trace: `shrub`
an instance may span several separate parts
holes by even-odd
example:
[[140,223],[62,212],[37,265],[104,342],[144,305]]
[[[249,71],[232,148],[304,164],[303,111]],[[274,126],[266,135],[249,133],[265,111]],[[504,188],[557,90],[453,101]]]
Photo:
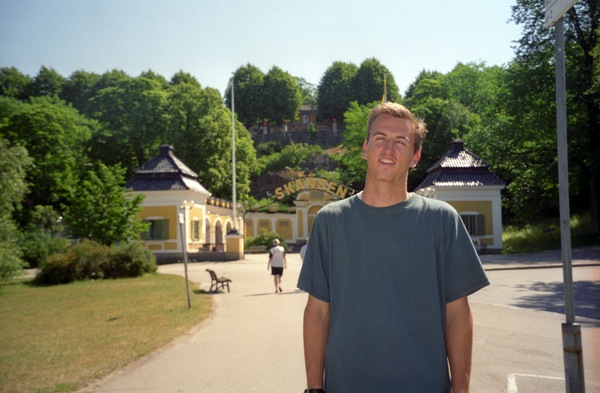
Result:
[[157,265],[155,256],[150,251],[146,249],[139,243],[126,243],[113,246],[109,265],[103,269],[105,278],[111,278],[134,277],[140,276],[146,273],[151,273],[157,271]]
[[42,285],[54,285],[67,283],[79,280],[111,278],[136,277],[145,273],[157,271],[156,257],[148,250],[144,249],[140,243],[127,243],[111,247],[91,241],[85,240],[70,247],[66,253],[54,254],[43,264],[40,271],[36,277],[35,282]]
[[274,239],[280,239],[280,245],[283,246],[286,251],[289,250],[289,246],[284,242],[284,238],[276,232],[269,232],[262,230],[260,234],[256,237],[251,237],[247,239],[245,247],[247,249],[252,246],[259,246],[264,245],[269,249],[273,246],[272,244]]
[[110,247],[91,241],[84,240],[71,246],[66,253],[55,254],[49,257],[45,264],[41,266],[41,270],[36,277],[35,281],[39,284],[50,285],[62,284],[80,280],[104,278],[104,273],[103,269],[110,264],[111,251]]
[[21,249],[23,253],[23,258],[29,265],[32,268],[38,267],[44,265],[50,256],[54,254],[66,252],[70,244],[69,239],[54,236],[50,230],[37,230],[35,231],[24,232],[20,234],[19,243]]

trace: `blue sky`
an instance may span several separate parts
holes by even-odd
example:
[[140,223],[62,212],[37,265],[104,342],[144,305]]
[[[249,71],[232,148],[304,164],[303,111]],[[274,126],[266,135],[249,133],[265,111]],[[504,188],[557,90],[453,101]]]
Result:
[[317,86],[326,69],[335,61],[350,62],[359,65],[366,58],[375,57],[391,71],[402,94],[422,69],[448,72],[459,62],[484,62],[488,65],[502,65],[512,61],[514,41],[520,38],[522,28],[509,21],[514,0],[275,0],[0,0],[0,67],[12,66],[34,77],[42,66],[51,67],[65,77],[78,70],[100,73],[119,68],[134,77],[150,69],[168,79],[180,70],[193,74],[204,87],[213,87],[223,92],[231,75],[239,66],[250,63],[258,67],[265,73],[274,65]]

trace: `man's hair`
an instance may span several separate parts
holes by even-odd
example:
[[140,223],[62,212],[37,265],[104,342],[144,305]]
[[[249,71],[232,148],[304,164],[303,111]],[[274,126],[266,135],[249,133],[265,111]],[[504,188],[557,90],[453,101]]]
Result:
[[425,122],[421,119],[415,116],[411,111],[401,104],[389,102],[385,102],[377,105],[370,112],[368,118],[368,126],[366,139],[369,140],[371,128],[376,118],[382,114],[387,114],[401,119],[405,119],[412,123],[415,129],[415,152],[419,151],[426,136],[428,131]]

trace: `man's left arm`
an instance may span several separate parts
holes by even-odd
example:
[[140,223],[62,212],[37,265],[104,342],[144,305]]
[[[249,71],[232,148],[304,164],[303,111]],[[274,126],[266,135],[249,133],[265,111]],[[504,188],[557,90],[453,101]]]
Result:
[[473,322],[470,307],[466,296],[446,304],[446,328],[445,332],[446,344],[451,375],[452,387],[454,393],[468,393],[469,389],[472,355],[473,327]]

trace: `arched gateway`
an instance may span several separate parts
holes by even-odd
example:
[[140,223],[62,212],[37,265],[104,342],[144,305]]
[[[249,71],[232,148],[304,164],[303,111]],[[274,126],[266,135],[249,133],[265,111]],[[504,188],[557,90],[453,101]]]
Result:
[[274,231],[281,235],[287,244],[303,244],[308,236],[315,216],[322,207],[335,200],[347,198],[355,193],[353,189],[333,181],[317,177],[306,177],[292,180],[274,189],[273,194],[275,198],[280,200],[287,196],[297,194],[289,213],[274,212],[261,209],[256,206],[245,213],[245,237],[257,236],[263,231],[269,232]]

